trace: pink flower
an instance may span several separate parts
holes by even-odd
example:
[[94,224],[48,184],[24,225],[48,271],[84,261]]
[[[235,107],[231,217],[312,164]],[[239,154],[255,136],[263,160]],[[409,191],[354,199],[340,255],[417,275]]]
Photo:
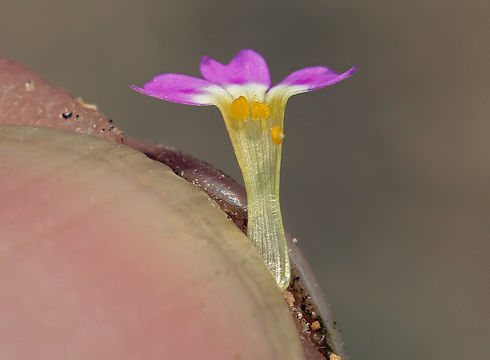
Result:
[[207,105],[216,105],[222,113],[243,175],[247,193],[248,224],[247,228],[248,236],[267,265],[280,289],[285,292],[289,284],[290,278],[289,255],[282,220],[279,202],[279,174],[282,148],[285,105],[290,96],[330,86],[353,75],[357,70],[355,66],[343,74],[339,74],[326,67],[319,66],[302,69],[292,73],[272,88],[268,67],[262,56],[252,50],[240,50],[228,65],[224,65],[206,56],[201,61],[200,70],[204,80],[186,75],[168,73],[156,76],[141,88],[134,86],[132,88],[146,95],[173,102],[202,106]]
[[204,79],[178,74],[168,73],[155,76],[152,80],[140,88],[133,85],[132,88],[146,95],[173,102],[194,105],[215,105],[219,106],[225,102],[231,102],[242,95],[251,103],[255,101],[269,104],[279,97],[285,102],[290,96],[300,93],[311,91],[332,85],[353,75],[357,70],[357,65],[342,74],[338,74],[329,68],[320,66],[310,67],[299,70],[292,73],[276,85],[271,88],[271,81],[268,67],[264,58],[254,50],[246,49],[238,52],[229,64],[224,65],[206,55],[202,60],[199,68]]

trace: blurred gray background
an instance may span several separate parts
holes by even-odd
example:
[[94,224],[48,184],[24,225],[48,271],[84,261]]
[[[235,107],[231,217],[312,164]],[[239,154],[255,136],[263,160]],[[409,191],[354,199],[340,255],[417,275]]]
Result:
[[274,83],[296,69],[313,65],[327,65],[341,73],[356,63],[360,71],[353,77],[332,87],[292,98],[287,107],[282,183],[282,209],[287,230],[296,235],[329,298],[344,334],[352,359],[488,359],[489,324],[490,144],[488,2],[472,0],[355,1],[327,0],[279,1],[169,0],[129,1],[116,0],[54,1],[0,1],[0,51],[91,103],[95,103],[129,135],[170,145],[212,163],[237,179],[242,179],[220,115],[215,107],[200,108],[162,102],[130,91],[129,84],[142,85],[157,73],[174,72],[199,76],[198,65],[203,54],[227,63],[240,48],[250,47],[262,53],[268,61]]

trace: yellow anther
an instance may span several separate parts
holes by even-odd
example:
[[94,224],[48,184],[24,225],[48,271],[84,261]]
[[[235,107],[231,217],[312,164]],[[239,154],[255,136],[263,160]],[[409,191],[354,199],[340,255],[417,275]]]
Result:
[[231,103],[230,111],[232,116],[237,119],[241,120],[248,117],[250,114],[250,108],[249,104],[247,100],[244,96],[240,96]]
[[285,135],[282,130],[281,127],[276,125],[276,126],[273,127],[270,132],[271,134],[272,140],[276,145],[280,145],[285,136]]
[[268,118],[270,114],[270,109],[268,105],[264,103],[256,102],[255,102],[251,104],[251,116],[253,119],[264,118]]

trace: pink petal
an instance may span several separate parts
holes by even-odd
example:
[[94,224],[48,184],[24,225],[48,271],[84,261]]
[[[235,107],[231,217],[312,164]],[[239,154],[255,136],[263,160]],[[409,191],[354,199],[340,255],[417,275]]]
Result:
[[311,91],[332,85],[353,75],[358,70],[356,65],[343,74],[338,74],[329,68],[320,66],[301,69],[292,73],[279,83],[269,90],[268,96],[273,94],[275,95],[280,92],[289,97],[295,94]]
[[271,86],[271,81],[268,67],[264,58],[256,52],[250,49],[245,49],[238,52],[228,65],[224,65],[206,55],[202,60],[200,66],[201,73],[206,80],[226,88],[228,85],[235,85],[258,84],[262,85],[267,89]]
[[130,86],[137,91],[144,94],[161,99],[172,102],[201,106],[206,105],[215,105],[219,96],[229,96],[226,91],[222,88],[205,80],[185,75],[179,74],[166,73],[156,76],[149,82],[145,84],[142,89],[134,85]]

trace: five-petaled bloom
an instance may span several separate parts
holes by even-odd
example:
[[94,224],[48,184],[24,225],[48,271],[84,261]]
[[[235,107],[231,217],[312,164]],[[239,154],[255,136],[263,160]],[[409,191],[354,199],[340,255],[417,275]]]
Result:
[[225,65],[205,56],[200,65],[200,70],[204,79],[178,74],[169,73],[156,76],[142,88],[132,86],[132,88],[144,94],[168,101],[193,105],[216,105],[222,113],[243,175],[247,193],[248,225],[248,237],[255,246],[272,273],[282,292],[288,287],[290,279],[290,268],[289,257],[279,204],[279,180],[285,104],[290,96],[329,86],[353,75],[357,71],[357,66],[342,74],[338,74],[328,68],[319,66],[306,68],[292,73],[272,88],[268,67],[262,56],[252,50],[246,49],[239,52],[229,64]]

